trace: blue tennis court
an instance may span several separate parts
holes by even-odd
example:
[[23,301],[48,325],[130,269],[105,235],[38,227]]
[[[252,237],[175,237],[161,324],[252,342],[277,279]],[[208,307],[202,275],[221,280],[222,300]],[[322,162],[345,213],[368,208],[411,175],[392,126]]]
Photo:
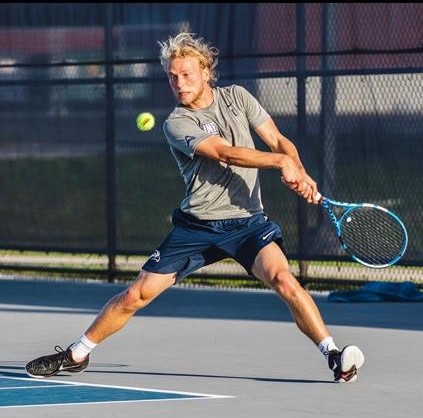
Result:
[[160,401],[197,399],[221,397],[217,395],[168,391],[159,391],[151,389],[93,384],[74,382],[67,382],[55,380],[37,380],[29,378],[0,377],[0,408],[46,406],[70,404],[87,404],[121,402],[133,402]]

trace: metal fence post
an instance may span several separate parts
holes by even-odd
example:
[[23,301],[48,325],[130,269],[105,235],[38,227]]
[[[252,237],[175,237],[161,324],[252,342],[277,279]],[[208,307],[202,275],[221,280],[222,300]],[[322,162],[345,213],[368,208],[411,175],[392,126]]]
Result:
[[[296,50],[298,54],[296,59],[297,73],[297,142],[301,158],[305,163],[306,157],[305,136],[307,131],[306,126],[307,121],[306,108],[306,66],[304,53],[305,51],[305,33],[306,29],[305,18],[305,3],[298,3],[296,7]],[[298,197],[298,213],[299,235],[298,247],[299,261],[299,281],[304,284],[307,276],[307,262],[306,258],[307,250],[307,213],[306,202],[300,197]]]
[[105,65],[106,117],[106,184],[107,237],[107,247],[108,267],[107,274],[108,282],[113,282],[116,274],[116,177],[115,144],[115,123],[114,100],[114,73],[112,61],[113,57],[113,3],[105,4],[105,22],[104,31],[105,53]]

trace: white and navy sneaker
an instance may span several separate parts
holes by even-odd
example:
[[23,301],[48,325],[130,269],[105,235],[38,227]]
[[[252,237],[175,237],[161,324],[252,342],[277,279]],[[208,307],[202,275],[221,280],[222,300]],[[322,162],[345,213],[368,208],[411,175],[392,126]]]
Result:
[[330,351],[328,357],[328,363],[329,367],[334,373],[334,381],[341,383],[352,382],[357,379],[357,370],[363,366],[365,360],[362,351],[357,346],[351,345],[343,348],[343,351],[335,350]]

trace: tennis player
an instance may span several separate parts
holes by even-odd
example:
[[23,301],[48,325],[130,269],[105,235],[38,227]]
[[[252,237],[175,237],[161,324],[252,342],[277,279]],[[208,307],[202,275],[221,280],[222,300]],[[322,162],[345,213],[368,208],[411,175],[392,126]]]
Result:
[[[246,271],[272,288],[287,305],[298,328],[318,347],[332,372],[336,382],[351,382],[357,379],[357,370],[364,364],[364,355],[356,345],[348,345],[340,350],[330,334],[313,299],[290,272],[283,246],[283,234],[280,227],[266,215],[262,204],[258,174],[259,169],[276,169],[280,174],[282,183],[311,204],[317,204],[317,184],[304,169],[295,145],[279,131],[272,118],[255,98],[242,86],[215,87],[218,50],[194,34],[181,33],[159,44],[161,49],[161,61],[178,104],[164,123],[163,130],[186,186],[186,193],[179,207],[173,214],[173,229],[142,267],[139,277],[126,290],[109,300],[82,336],[65,350],[56,345],[56,353],[37,358],[26,365],[27,375],[38,378],[51,377],[63,370],[70,372],[81,372],[87,368],[91,351],[104,340],[124,327],[136,311],[145,307],[164,291],[202,267],[226,258],[232,258],[242,265]],[[250,128],[267,144],[269,152],[255,150]]]

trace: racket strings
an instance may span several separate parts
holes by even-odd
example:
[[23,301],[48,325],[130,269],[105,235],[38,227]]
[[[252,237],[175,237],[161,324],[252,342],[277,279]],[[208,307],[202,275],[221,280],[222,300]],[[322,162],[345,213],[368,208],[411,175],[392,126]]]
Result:
[[385,211],[375,207],[360,207],[352,210],[342,219],[341,228],[342,233],[341,235],[345,250],[352,255],[368,264],[378,266],[388,264],[397,258],[401,256],[405,248],[406,234],[402,226],[395,217]]

